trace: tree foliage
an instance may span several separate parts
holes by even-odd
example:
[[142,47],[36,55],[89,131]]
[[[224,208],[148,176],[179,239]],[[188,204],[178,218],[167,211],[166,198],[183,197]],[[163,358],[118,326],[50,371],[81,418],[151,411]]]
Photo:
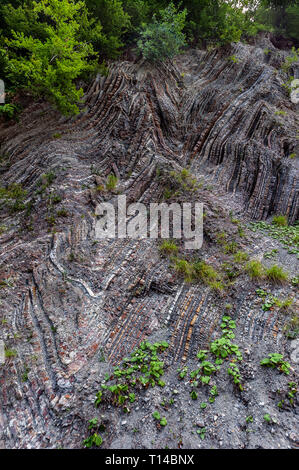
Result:
[[262,0],[259,5],[256,16],[256,20],[264,24],[275,33],[281,34],[289,38],[299,41],[299,0]]
[[160,10],[160,15],[161,19],[159,21],[154,15],[153,22],[147,25],[144,24],[140,35],[141,37],[137,44],[145,59],[153,62],[170,58],[179,53],[181,49],[185,44],[185,36],[182,30],[184,29],[187,12],[186,9],[180,12],[179,13],[173,3],[170,3],[164,10]]
[[262,29],[271,30],[299,41],[299,0],[171,0],[90,0],[0,0],[0,75],[5,81],[7,91],[18,89],[30,90],[35,96],[44,96],[66,115],[78,112],[78,104],[83,92],[75,86],[79,78],[87,78],[96,72],[104,61],[116,58],[127,47],[138,47],[145,58],[151,61],[163,60],[172,57],[180,51],[185,44],[199,45],[205,47],[211,44],[216,46],[245,39]]
[[97,20],[101,24],[102,34],[100,38],[96,41],[94,41],[95,48],[104,55],[110,58],[116,58],[120,49],[123,45],[122,38],[123,34],[130,28],[130,16],[124,11],[122,1],[120,0],[85,0],[86,5],[93,18]]

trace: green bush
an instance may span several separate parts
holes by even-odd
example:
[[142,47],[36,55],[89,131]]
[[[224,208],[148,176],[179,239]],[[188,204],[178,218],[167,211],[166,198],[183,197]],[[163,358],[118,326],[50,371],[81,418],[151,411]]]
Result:
[[[83,89],[77,89],[74,80],[85,73],[95,71],[95,63],[89,59],[95,56],[93,46],[86,41],[82,41],[78,39],[79,32],[85,5],[82,1],[74,2],[70,0],[42,0],[33,3],[29,25],[30,31],[26,28],[11,31],[11,36],[5,39],[5,49],[9,58],[5,68],[5,75],[16,88],[26,89],[36,96],[42,96],[48,98],[65,115],[78,113],[78,103],[83,95]],[[15,13],[16,19],[24,13],[20,7]],[[38,35],[33,26],[37,26],[38,22]],[[35,36],[30,35],[32,28]]]
[[179,13],[173,3],[170,3],[166,9],[160,11],[161,21],[158,21],[155,16],[152,24],[144,25],[140,35],[142,37],[138,40],[137,45],[144,58],[151,62],[163,61],[165,59],[173,57],[180,52],[181,48],[186,44],[185,36],[182,31],[185,25],[187,10],[180,11]]

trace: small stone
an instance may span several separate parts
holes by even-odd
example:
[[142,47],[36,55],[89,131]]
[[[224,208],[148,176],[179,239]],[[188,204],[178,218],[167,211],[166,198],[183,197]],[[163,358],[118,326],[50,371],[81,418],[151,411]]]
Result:
[[59,399],[59,397],[57,396],[50,402],[52,406],[52,407],[56,407],[55,406],[57,403]]
[[203,421],[197,421],[197,423],[196,423],[198,427],[203,427],[201,428],[205,427],[205,425]]
[[294,441],[292,442],[297,442],[298,440],[298,438],[296,434],[295,433],[291,433],[289,436],[290,440]]

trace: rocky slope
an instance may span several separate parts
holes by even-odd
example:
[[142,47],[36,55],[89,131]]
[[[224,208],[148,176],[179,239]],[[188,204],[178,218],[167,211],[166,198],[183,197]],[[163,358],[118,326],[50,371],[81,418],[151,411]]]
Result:
[[[283,84],[286,78],[280,69],[287,53],[277,50],[265,39],[255,46],[237,44],[225,49],[208,51],[192,50],[156,69],[143,63],[121,62],[111,65],[108,77],[98,77],[86,92],[82,113],[77,118],[63,119],[45,103],[32,103],[24,110],[18,124],[1,124],[1,185],[11,192],[3,196],[1,212],[1,275],[0,335],[8,351],[5,364],[0,366],[0,441],[3,448],[35,448],[82,447],[82,441],[89,435],[88,420],[96,417],[105,424],[101,432],[105,448],[257,448],[285,448],[298,446],[296,397],[292,407],[287,397],[289,381],[296,382],[299,359],[299,344],[293,329],[298,309],[298,293],[295,279],[298,274],[297,250],[284,245],[267,231],[251,231],[247,225],[252,220],[266,220],[277,214],[287,214],[290,225],[298,221],[298,158],[291,158],[298,150],[298,114]],[[128,202],[159,202],[167,195],[167,202],[199,201],[204,203],[204,245],[195,253],[188,253],[180,246],[181,257],[201,257],[222,274],[225,289],[214,289],[204,283],[188,283],[174,271],[168,258],[161,256],[158,240],[95,240],[96,206],[101,201],[115,202],[118,194],[126,194]],[[108,401],[95,408],[94,401],[104,377],[145,339],[151,342],[165,340],[170,344],[164,354],[166,386],[139,390],[128,414]],[[243,354],[240,369],[244,391],[237,390],[223,367],[212,379],[209,387],[198,387],[198,400],[191,400],[188,374],[179,381],[177,369],[188,366],[191,371],[198,363],[196,353],[221,334],[221,318],[226,313],[236,321],[235,340]],[[289,272],[289,282],[274,285],[266,279],[250,281],[243,264],[234,260],[234,247],[269,266],[275,262]],[[186,167],[199,183],[195,192],[183,188],[179,194],[172,191],[171,170],[177,174]],[[291,365],[290,376],[258,365],[261,359],[274,352],[283,354]],[[293,298],[291,307],[274,305],[264,310],[265,297],[255,291],[259,288],[282,300]],[[167,418],[168,426],[157,426],[152,414],[156,409]],[[107,176],[113,172],[118,179],[117,188],[104,189]],[[213,404],[208,402],[208,389],[217,384],[218,394]],[[292,74],[298,77],[299,69],[295,63]],[[271,416],[270,424],[263,418],[266,413]],[[284,398],[284,407],[276,406]]]

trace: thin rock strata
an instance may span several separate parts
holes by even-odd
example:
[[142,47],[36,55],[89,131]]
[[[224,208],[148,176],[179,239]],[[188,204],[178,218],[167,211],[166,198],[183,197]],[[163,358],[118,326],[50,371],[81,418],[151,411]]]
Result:
[[[242,240],[229,215],[230,209],[243,220],[268,218],[274,214],[286,214],[291,224],[298,219],[298,158],[289,158],[296,150],[298,117],[283,85],[283,75],[278,70],[287,55],[271,46],[269,55],[264,53],[266,43],[259,46],[237,44],[225,49],[207,51],[193,50],[155,69],[144,63],[119,62],[111,64],[108,77],[97,77],[86,92],[81,114],[73,119],[62,118],[45,103],[32,103],[23,113],[19,123],[13,125],[1,124],[1,186],[19,183],[26,192],[24,211],[12,213],[4,204],[1,210],[1,314],[1,335],[7,348],[17,352],[0,367],[0,443],[6,448],[34,448],[81,447],[87,431],[87,421],[103,411],[108,424],[103,447],[178,447],[177,438],[171,437],[168,430],[158,431],[151,421],[151,413],[161,400],[156,389],[149,392],[150,400],[141,397],[128,417],[111,408],[96,412],[93,402],[105,373],[145,339],[165,339],[170,343],[166,354],[167,380],[166,394],[178,389],[175,409],[168,420],[186,448],[197,448],[200,440],[191,432],[199,417],[198,405],[190,402],[188,389],[177,383],[176,368],[193,362],[198,349],[205,349],[218,330],[225,304],[232,304],[231,314],[237,323],[236,341],[249,353],[244,356],[248,378],[245,395],[241,398],[223,381],[218,404],[204,415],[209,433],[201,445],[209,447],[296,447],[296,412],[278,413],[269,397],[273,383],[280,386],[281,376],[258,370],[259,359],[271,352],[282,352],[288,357],[297,346],[281,333],[289,318],[277,310],[263,311],[257,301],[256,286],[242,274],[229,291],[220,294],[203,284],[188,284],[175,274],[166,258],[161,257],[156,240],[109,239],[95,240],[96,205],[104,200],[116,204],[118,194],[126,194],[128,203],[162,201],[167,181],[162,178],[171,170],[180,171],[187,166],[200,184],[200,189],[189,197],[204,203],[206,213],[204,247],[195,254],[218,268],[223,261],[215,235],[224,230],[254,257],[261,258],[266,250],[278,248],[279,262],[295,276],[298,270],[297,259],[286,254],[276,241],[250,233]],[[259,403],[266,403],[269,412],[280,415],[276,433],[259,424],[252,435],[245,430],[239,416],[253,414],[261,420],[265,407]],[[296,289],[289,286],[268,287],[280,295],[296,297]],[[103,189],[111,172],[119,179],[113,191]],[[138,424],[141,432],[133,434],[132,429]]]

